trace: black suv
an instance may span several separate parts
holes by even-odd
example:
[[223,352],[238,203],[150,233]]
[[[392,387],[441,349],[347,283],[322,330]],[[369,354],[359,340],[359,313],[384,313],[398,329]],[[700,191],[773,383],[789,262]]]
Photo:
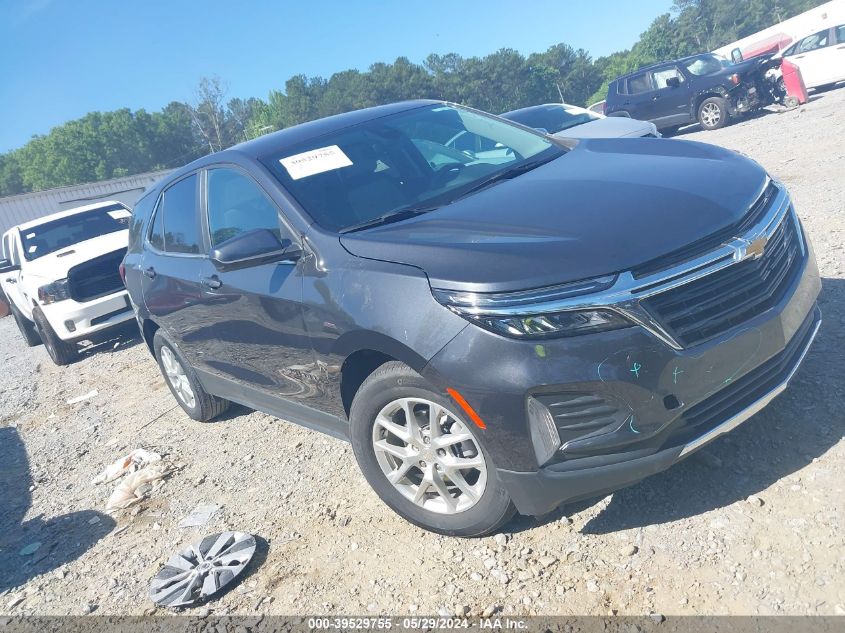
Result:
[[361,471],[381,498],[403,517],[430,530],[469,537],[494,531],[517,511],[543,515],[563,502],[624,486],[660,471],[752,415],[783,390],[805,355],[821,320],[815,301],[821,285],[814,260],[787,192],[752,161],[728,150],[697,143],[651,139],[599,139],[563,144],[521,126],[474,110],[440,102],[416,101],[357,111],[286,129],[193,162],[148,191],[135,208],[125,266],[126,281],[141,330],[179,404],[193,420],[211,420],[234,401],[351,441]]
[[774,102],[776,98],[775,87],[765,78],[765,72],[778,62],[763,57],[733,64],[708,53],[653,65],[615,79],[609,85],[604,113],[610,116],[624,116],[653,122],[659,129],[669,132],[696,121],[706,130],[717,129],[727,124],[730,118],[759,109]]

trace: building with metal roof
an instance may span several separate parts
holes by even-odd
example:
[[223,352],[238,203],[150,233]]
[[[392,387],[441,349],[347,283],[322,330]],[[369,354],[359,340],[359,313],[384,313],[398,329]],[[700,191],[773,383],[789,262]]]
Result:
[[145,189],[168,174],[170,170],[139,174],[97,182],[62,187],[5,197],[0,197],[0,235],[13,226],[60,211],[92,203],[101,200],[115,200],[123,203],[132,208]]

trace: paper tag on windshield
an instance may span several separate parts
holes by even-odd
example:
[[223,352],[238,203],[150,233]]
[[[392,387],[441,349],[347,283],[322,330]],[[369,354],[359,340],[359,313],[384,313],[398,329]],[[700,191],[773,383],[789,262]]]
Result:
[[352,165],[353,163],[337,145],[331,145],[323,148],[312,150],[284,158],[279,161],[288,172],[291,178],[295,180]]
[[116,210],[112,210],[107,212],[109,216],[113,219],[117,220],[129,218],[131,217],[131,213],[125,209],[120,209]]

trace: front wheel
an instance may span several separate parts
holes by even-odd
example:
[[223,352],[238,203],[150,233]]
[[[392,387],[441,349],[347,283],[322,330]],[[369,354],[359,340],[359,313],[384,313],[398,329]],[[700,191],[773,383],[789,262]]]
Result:
[[38,333],[34,324],[21,314],[14,305],[10,303],[10,310],[18,328],[25,342],[28,347],[33,347],[41,344],[42,342],[41,338]]
[[451,536],[471,537],[482,536],[495,531],[513,517],[515,509],[507,492],[498,480],[492,459],[480,442],[478,430],[458,412],[456,404],[429,385],[425,379],[403,363],[389,362],[380,367],[364,381],[353,401],[350,414],[350,433],[355,456],[366,479],[382,500],[403,518],[427,530]]
[[729,122],[729,115],[727,107],[727,101],[720,97],[711,97],[704,100],[699,107],[698,116],[698,120],[701,126],[706,130],[715,130],[723,127]]
[[78,348],[76,344],[67,342],[60,338],[49,323],[42,311],[38,308],[33,308],[33,317],[36,330],[50,357],[56,365],[61,366],[69,364],[78,357]]

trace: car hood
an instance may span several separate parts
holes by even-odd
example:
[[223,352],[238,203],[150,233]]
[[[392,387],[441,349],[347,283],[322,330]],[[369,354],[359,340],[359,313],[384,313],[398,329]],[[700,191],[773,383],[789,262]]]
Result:
[[341,244],[356,256],[416,266],[426,272],[433,287],[489,292],[532,288],[583,279],[627,270],[674,251],[738,222],[762,191],[767,175],[758,164],[733,152],[715,146],[687,141],[632,139],[587,139],[559,158],[511,180],[507,180],[437,210],[409,220],[340,236]]
[[574,138],[578,139],[591,138],[612,138],[644,136],[655,132],[651,123],[626,117],[606,117],[578,125],[553,134],[557,138]]
[[127,247],[128,243],[128,229],[92,238],[30,261],[24,263],[24,275],[42,278],[48,281],[53,281],[66,278],[70,269],[79,264],[90,260],[96,257]]

